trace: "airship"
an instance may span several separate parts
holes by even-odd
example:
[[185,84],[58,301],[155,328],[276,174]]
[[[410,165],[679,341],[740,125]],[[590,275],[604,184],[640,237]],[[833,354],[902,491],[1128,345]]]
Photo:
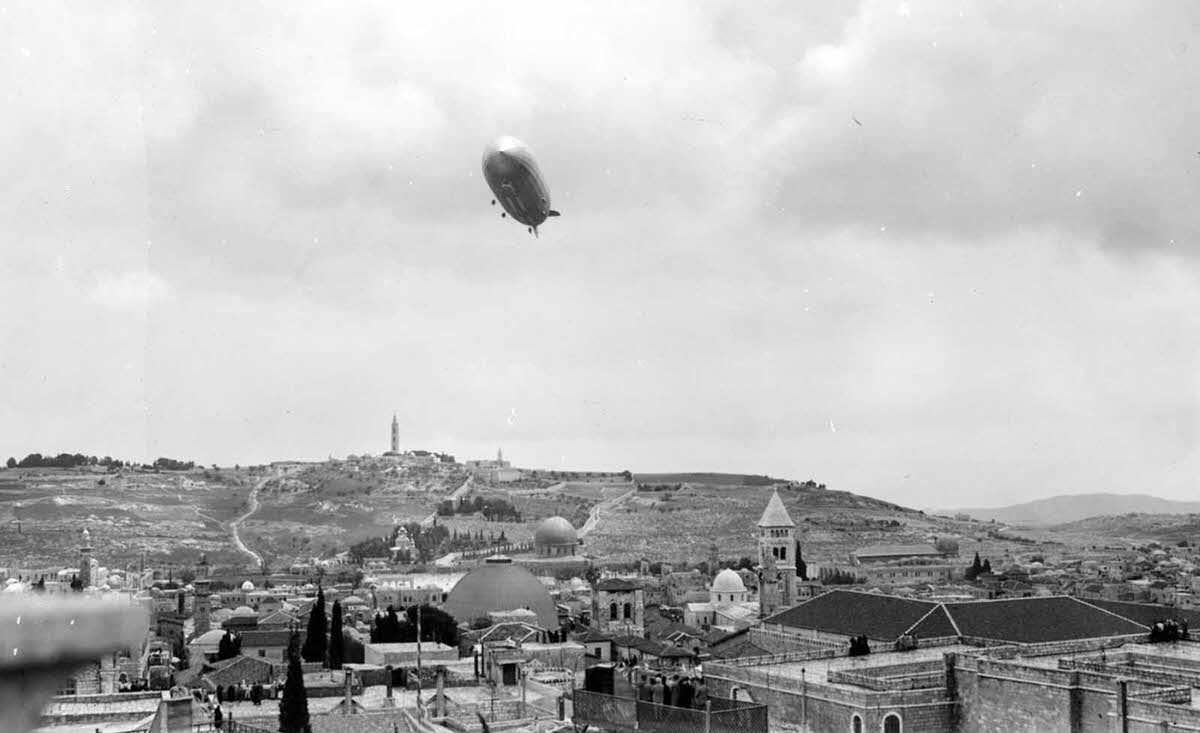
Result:
[[559,213],[551,208],[549,191],[541,175],[536,162],[528,146],[511,136],[502,136],[485,149],[482,161],[484,177],[495,198],[491,202],[493,206],[499,201],[504,211],[500,217],[509,217],[526,226],[529,232],[537,236],[539,226],[549,217],[558,217]]

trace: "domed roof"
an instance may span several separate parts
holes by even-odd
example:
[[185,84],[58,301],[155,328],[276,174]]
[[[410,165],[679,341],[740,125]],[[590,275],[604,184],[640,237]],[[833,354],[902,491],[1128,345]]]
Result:
[[537,624],[551,631],[559,627],[556,607],[544,585],[527,569],[514,563],[507,557],[495,556],[473,569],[457,582],[449,594],[443,609],[461,623],[487,616],[489,612],[528,609],[537,614]]
[[957,553],[959,550],[959,541],[956,537],[947,536],[938,538],[935,543],[935,548],[940,552],[947,554]]
[[569,521],[559,516],[554,516],[543,521],[538,527],[535,533],[534,540],[535,545],[544,546],[567,546],[579,544],[576,531]]
[[351,595],[342,601],[342,606],[357,605],[365,605],[364,601],[356,595]]
[[252,591],[255,589],[255,585],[249,580],[246,580],[241,586],[241,590],[246,591]]
[[209,597],[210,602],[217,603],[221,603],[222,599],[221,595],[216,593],[212,593]]
[[217,645],[226,632],[220,629],[215,629],[206,632],[194,638],[191,643],[195,644],[212,645]]
[[726,568],[716,575],[713,581],[711,588],[711,592],[718,593],[745,593],[747,590],[741,577],[736,571],[730,568]]
[[252,609],[247,606],[240,606],[233,611],[233,616],[257,616],[257,613]]

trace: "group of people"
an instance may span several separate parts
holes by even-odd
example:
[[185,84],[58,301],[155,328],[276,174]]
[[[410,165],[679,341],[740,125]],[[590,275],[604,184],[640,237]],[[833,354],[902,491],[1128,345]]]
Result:
[[650,676],[643,674],[637,686],[637,700],[668,706],[704,710],[708,701],[708,693],[703,678],[675,675],[668,679],[663,675]]

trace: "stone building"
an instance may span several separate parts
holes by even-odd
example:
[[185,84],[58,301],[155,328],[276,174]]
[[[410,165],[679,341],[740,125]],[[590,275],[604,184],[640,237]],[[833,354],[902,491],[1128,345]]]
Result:
[[762,612],[767,615],[796,603],[796,581],[797,577],[796,558],[798,549],[795,526],[776,489],[772,495],[757,526],[759,558],[758,571],[760,576],[759,597]]
[[[1192,690],[1200,685],[1200,646],[1190,642],[1151,645],[1145,619],[1171,617],[1175,609],[1149,606],[1120,614],[1075,598],[1058,596],[987,601],[935,603],[837,589],[767,619],[763,628],[748,631],[757,646],[791,650],[772,659],[708,661],[704,666],[710,694],[769,704],[771,720],[809,731],[974,733],[1060,731],[1095,733],[1147,733],[1151,731],[1200,729],[1200,711],[1192,703]],[[872,652],[865,656],[848,657],[849,638],[864,635]]]
[[594,589],[592,616],[592,628],[603,633],[622,635],[642,636],[645,631],[644,593],[641,585],[632,580],[619,578],[611,578],[598,581]]

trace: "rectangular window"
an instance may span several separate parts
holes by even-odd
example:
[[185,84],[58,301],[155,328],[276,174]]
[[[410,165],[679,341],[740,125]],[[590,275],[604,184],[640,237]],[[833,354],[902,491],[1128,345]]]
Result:
[[780,548],[780,559],[786,561],[787,559],[787,549],[787,547]]

